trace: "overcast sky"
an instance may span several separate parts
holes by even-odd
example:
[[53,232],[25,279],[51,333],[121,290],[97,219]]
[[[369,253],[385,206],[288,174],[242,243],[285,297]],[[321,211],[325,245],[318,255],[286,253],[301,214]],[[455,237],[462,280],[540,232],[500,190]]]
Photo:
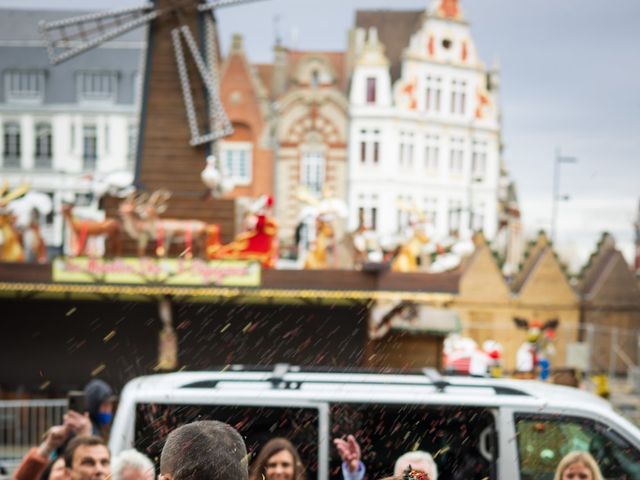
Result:
[[[640,196],[640,0],[461,0],[481,56],[488,65],[499,59],[502,73],[502,100],[506,165],[517,183],[525,226],[530,235],[550,224],[553,162],[556,148],[561,148],[563,155],[577,157],[578,164],[561,165],[561,192],[572,198],[560,204],[557,242],[560,252],[576,266],[577,260],[584,261],[595,245],[601,232],[607,230],[614,234],[629,260],[633,254],[633,224]],[[234,32],[243,34],[251,62],[270,62],[276,27],[286,46],[302,49],[340,50],[345,48],[347,31],[353,23],[355,9],[361,8],[423,9],[428,0],[271,0],[260,3],[223,9],[219,14],[224,50]],[[140,4],[134,0],[0,0],[0,6],[78,9],[128,6]]]

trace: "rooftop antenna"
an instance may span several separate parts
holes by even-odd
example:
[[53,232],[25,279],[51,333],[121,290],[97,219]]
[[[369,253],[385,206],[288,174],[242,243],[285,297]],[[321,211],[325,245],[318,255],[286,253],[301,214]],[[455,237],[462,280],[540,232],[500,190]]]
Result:
[[275,40],[275,46],[279,46],[278,47],[282,45],[282,38],[280,30],[281,15],[277,14],[273,17],[274,34]]
[[291,28],[291,42],[292,50],[296,50],[298,49],[299,31],[299,27],[295,26]]

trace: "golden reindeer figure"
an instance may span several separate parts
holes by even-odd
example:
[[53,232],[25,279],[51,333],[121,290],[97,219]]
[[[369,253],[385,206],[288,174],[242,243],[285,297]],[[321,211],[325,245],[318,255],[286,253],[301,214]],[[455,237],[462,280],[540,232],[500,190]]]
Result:
[[0,261],[13,262],[19,262],[24,260],[24,251],[19,233],[15,226],[15,218],[10,211],[8,207],[11,202],[18,199],[26,194],[29,189],[29,185],[23,184],[11,190],[7,181],[0,188]]
[[330,251],[336,249],[336,244],[335,223],[338,217],[342,217],[346,216],[346,206],[343,201],[338,198],[327,188],[324,189],[321,197],[319,198],[303,187],[299,187],[296,195],[299,200],[312,208],[315,215],[316,236],[314,244],[307,253],[304,263],[304,269],[326,269],[330,267],[329,263]]
[[398,206],[400,210],[407,212],[409,214],[411,231],[409,238],[399,246],[398,251],[391,264],[391,271],[398,272],[416,272],[418,269],[418,262],[423,246],[429,242],[429,238],[422,227],[426,221],[426,215],[414,204],[408,204],[404,202],[400,202]]

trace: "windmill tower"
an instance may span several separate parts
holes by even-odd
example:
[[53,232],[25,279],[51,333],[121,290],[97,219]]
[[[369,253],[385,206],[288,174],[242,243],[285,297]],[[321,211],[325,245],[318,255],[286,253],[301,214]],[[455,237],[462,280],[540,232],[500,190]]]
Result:
[[[231,124],[223,108],[219,94],[217,70],[219,53],[215,15],[215,9],[256,0],[213,0],[207,4],[205,0],[154,0],[139,7],[85,15],[53,22],[41,22],[40,27],[52,63],[57,64],[88,51],[133,29],[148,25],[148,34],[135,179],[136,186],[149,191],[168,189],[174,194],[167,215],[176,218],[195,218],[220,224],[227,237],[232,234],[233,226],[233,203],[217,200],[214,207],[211,201],[202,201],[205,188],[200,177],[207,155],[215,153],[215,142],[232,133]],[[108,210],[113,209],[115,205],[107,205]]]

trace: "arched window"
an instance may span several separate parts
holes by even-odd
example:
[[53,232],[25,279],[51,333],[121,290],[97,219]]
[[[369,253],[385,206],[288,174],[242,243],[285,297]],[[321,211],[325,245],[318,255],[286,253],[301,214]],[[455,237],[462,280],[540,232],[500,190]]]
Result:
[[319,70],[313,70],[311,76],[311,87],[315,89],[319,87],[320,83],[320,75],[318,71]]
[[35,168],[50,169],[52,165],[52,129],[50,123],[39,123],[36,125],[35,146]]
[[301,184],[307,187],[312,192],[321,195],[325,180],[325,157],[324,153],[321,149],[315,148],[314,149],[304,150],[302,153],[301,179]]
[[20,168],[21,164],[21,134],[20,125],[16,122],[8,122],[3,125],[4,137],[3,166],[6,168]]

